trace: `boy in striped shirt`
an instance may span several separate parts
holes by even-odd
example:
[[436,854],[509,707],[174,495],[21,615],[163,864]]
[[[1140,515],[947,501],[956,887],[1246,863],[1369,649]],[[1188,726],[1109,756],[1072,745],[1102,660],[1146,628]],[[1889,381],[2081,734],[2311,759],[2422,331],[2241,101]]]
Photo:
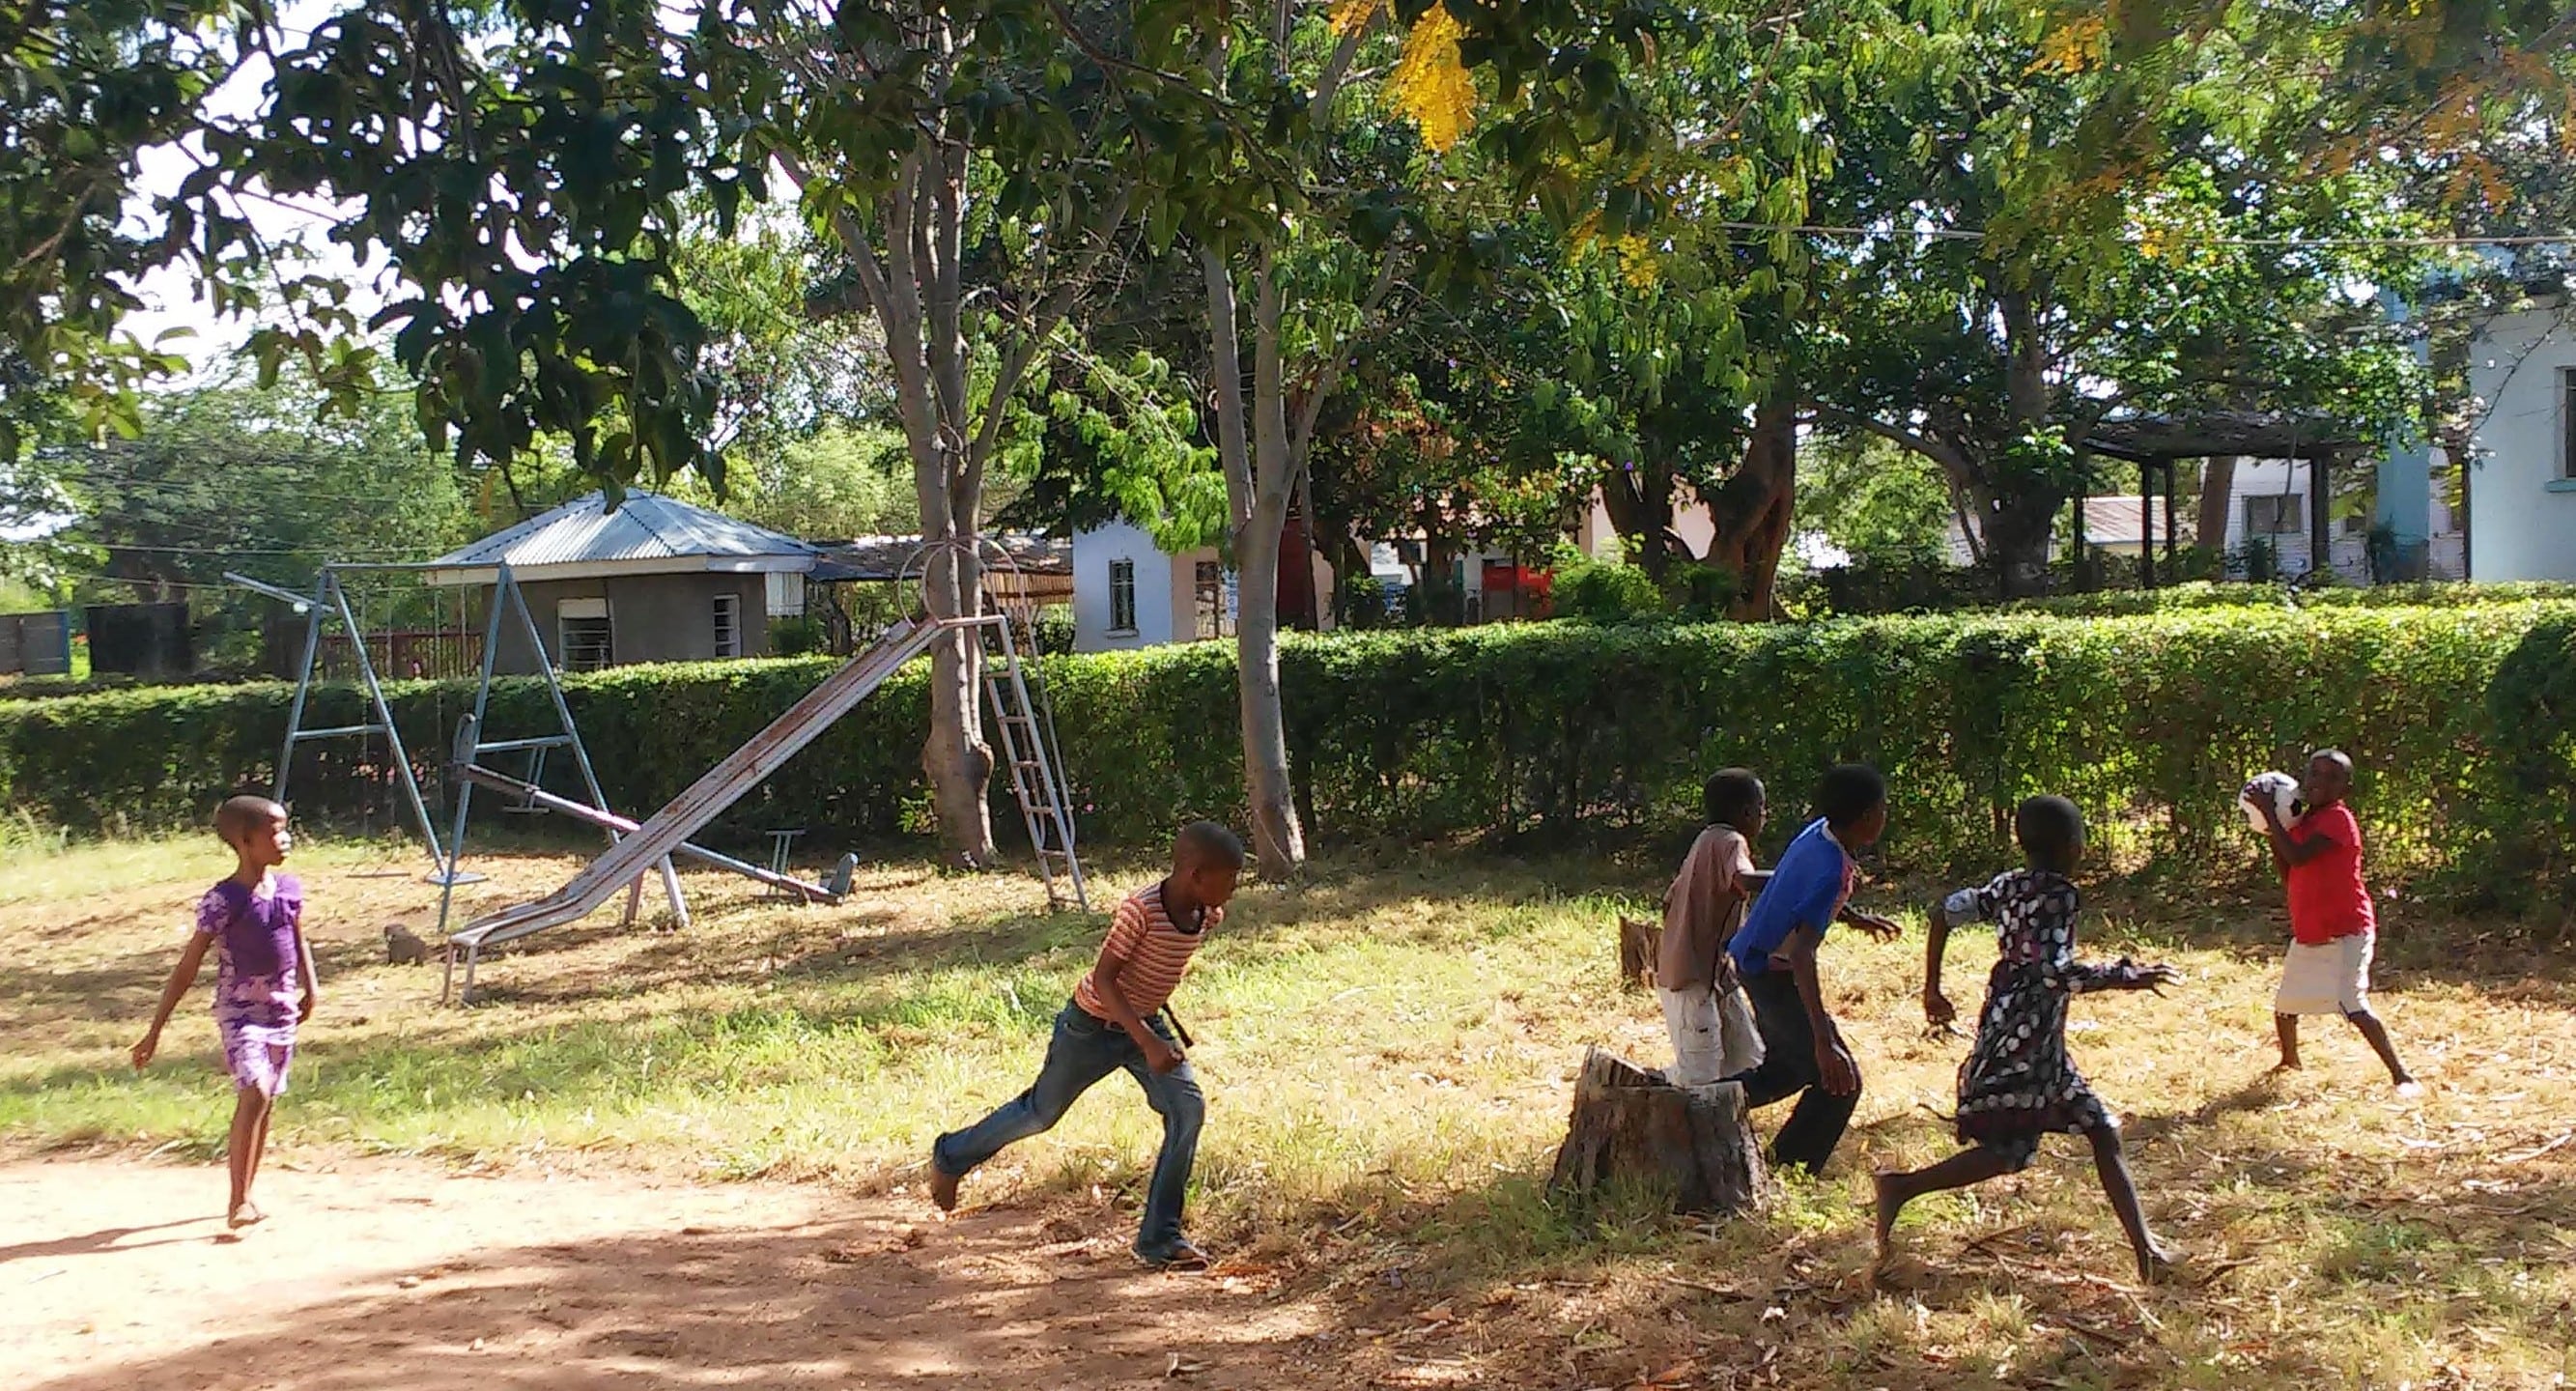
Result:
[[1052,1129],[1080,1095],[1115,1070],[1125,1069],[1144,1089],[1149,1105],[1164,1118],[1164,1133],[1134,1250],[1140,1261],[1164,1269],[1204,1269],[1208,1258],[1181,1233],[1181,1211],[1203,1121],[1203,1095],[1162,1012],[1197,948],[1222,919],[1246,859],[1240,839],[1214,822],[1198,822],[1183,828],[1176,841],[1171,875],[1121,902],[1096,963],[1058,1017],[1040,1074],[1031,1087],[972,1127],[939,1136],[932,1153],[932,1197],[942,1210],[954,1210],[961,1178],[1010,1144]]

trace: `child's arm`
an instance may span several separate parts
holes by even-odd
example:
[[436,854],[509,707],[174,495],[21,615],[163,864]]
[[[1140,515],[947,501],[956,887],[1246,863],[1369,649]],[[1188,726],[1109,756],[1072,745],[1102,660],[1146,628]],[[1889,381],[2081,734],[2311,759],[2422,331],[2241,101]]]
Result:
[[1878,941],[1892,941],[1901,935],[1901,927],[1892,920],[1882,915],[1858,909],[1846,904],[1836,913],[1836,921],[1854,928]]
[[300,974],[303,987],[303,998],[298,1017],[298,1024],[308,1021],[316,1011],[319,1002],[318,979],[306,934],[299,919],[295,929]]
[[156,1053],[161,1032],[180,1001],[192,986],[213,938],[203,933],[194,933],[190,938],[166,985],[147,1033],[131,1050],[133,1065],[138,1071],[148,1066]]
[[2258,796],[2248,799],[2265,821],[2268,842],[2278,869],[2283,873],[2312,861],[2333,849],[2334,842],[2327,836],[2294,837],[2280,819],[2277,808],[2269,797]]
[[1814,1041],[1815,1057],[1824,1086],[1833,1095],[1848,1096],[1859,1090],[1858,1070],[1823,1002],[1816,955],[1821,936],[1815,929],[1800,926],[1771,957],[1775,966],[1785,966],[1791,971],[1807,1013]]
[[1140,1048],[1150,1069],[1161,1075],[1178,1068],[1185,1059],[1179,1048],[1169,1044],[1148,1027],[1128,1001],[1119,982],[1129,958],[1131,935],[1114,928],[1104,943],[1092,974],[1095,992],[1110,1013],[1112,1019]]
[[1952,1024],[1956,1018],[1955,1006],[1947,999],[1940,986],[1947,940],[1953,925],[1945,903],[1935,902],[1927,916],[1927,943],[1923,1004],[1928,1025],[1938,1028]]

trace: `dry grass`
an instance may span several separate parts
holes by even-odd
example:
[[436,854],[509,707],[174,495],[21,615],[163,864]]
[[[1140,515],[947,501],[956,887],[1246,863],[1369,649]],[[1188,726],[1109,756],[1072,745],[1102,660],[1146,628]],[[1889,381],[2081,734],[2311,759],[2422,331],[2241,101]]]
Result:
[[[1297,890],[1252,889],[1179,998],[1212,1105],[1194,1213],[1202,1233],[1337,1303],[1347,1379],[1393,1385],[2184,1386],[2543,1386],[2576,1371],[2576,998],[2564,966],[2392,908],[2380,972],[2384,1015],[2432,1094],[2400,1103],[2350,1030],[2311,1021],[2305,1076],[2266,1078],[2277,915],[2270,894],[2119,898],[2088,920],[2089,951],[2175,960],[2192,978],[2176,995],[2087,997],[2071,1044],[2101,1093],[2124,1111],[2151,1219],[2193,1257],[2184,1283],[2139,1291],[2079,1141],[2060,1141],[2018,1179],[1917,1205],[1898,1233],[1908,1255],[1872,1285],[1861,1199],[1870,1167],[1922,1163],[1950,1149],[1941,1121],[1964,1042],[1920,1032],[1920,935],[1884,948],[1837,936],[1825,969],[1870,1084],[1846,1158],[1757,1217],[1704,1230],[1658,1218],[1643,1201],[1578,1214],[1540,1191],[1583,1045],[1601,1041],[1650,1062],[1663,1052],[1651,1002],[1613,980],[1613,919],[1654,877],[1612,866],[1386,857],[1324,864]],[[839,910],[766,903],[739,880],[693,875],[691,932],[621,932],[606,914],[489,965],[480,1008],[436,1009],[437,973],[377,965],[385,920],[426,928],[435,903],[414,859],[355,845],[301,855],[328,990],[280,1121],[282,1142],[497,1162],[563,1149],[717,1177],[780,1176],[886,1189],[914,1183],[929,1139],[1026,1085],[1053,1014],[1097,943],[1098,919],[1046,916],[1033,882],[887,865]],[[15,949],[0,989],[0,1134],[19,1147],[99,1143],[213,1153],[226,1113],[201,1000],[190,1005],[150,1075],[120,1065],[174,954],[192,895],[226,868],[212,840],[62,849],[37,838],[5,853],[0,933]],[[1113,1078],[1064,1125],[970,1180],[971,1201],[1132,1202],[1152,1157],[1153,1117]],[[488,861],[482,904],[552,886],[575,860],[535,855]],[[1972,935],[1953,943],[1952,996],[1971,1009],[1986,948]],[[1150,874],[1107,873],[1104,897]]]

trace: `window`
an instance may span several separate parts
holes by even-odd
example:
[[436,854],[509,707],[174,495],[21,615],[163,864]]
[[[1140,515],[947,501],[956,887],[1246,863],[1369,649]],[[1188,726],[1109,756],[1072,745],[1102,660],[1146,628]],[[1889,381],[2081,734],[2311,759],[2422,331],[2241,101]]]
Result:
[[1134,561],[1121,559],[1110,564],[1110,631],[1114,634],[1133,635],[1137,630],[1136,582]]
[[608,604],[605,598],[566,598],[557,603],[559,664],[564,671],[592,671],[606,668],[613,663],[613,633]]
[[718,658],[734,658],[742,655],[740,612],[740,596],[732,594],[714,595],[712,617],[713,625],[714,655]]
[[802,617],[806,611],[806,576],[794,573],[773,572],[765,575],[767,615],[773,618]]
[[2366,511],[2357,511],[2346,514],[2339,519],[2339,529],[2344,536],[2365,536],[2371,529],[2374,520],[2373,513]]
[[2576,480],[2576,368],[2561,368],[2559,374],[2561,403],[2560,416],[2561,444],[2560,477]]
[[1196,639],[1206,640],[1228,637],[1234,635],[1234,618],[1231,587],[1219,562],[1201,561],[1196,564],[1193,585]]
[[2246,533],[2250,536],[2296,535],[2301,531],[2300,498],[2295,494],[2246,497],[2243,501]]

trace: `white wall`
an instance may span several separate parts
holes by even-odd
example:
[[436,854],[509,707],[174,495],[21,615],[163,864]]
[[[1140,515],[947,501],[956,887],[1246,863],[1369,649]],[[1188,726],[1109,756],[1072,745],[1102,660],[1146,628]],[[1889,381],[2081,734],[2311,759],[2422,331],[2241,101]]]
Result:
[[[1119,522],[1077,534],[1073,540],[1075,650],[1085,652],[1146,647],[1173,641],[1175,563],[1157,549],[1149,533],[1128,523]],[[1111,631],[1111,566],[1120,560],[1134,564],[1136,629],[1130,632]],[[1186,590],[1178,597],[1186,604]]]
[[2471,343],[2470,387],[2483,408],[2468,480],[2471,578],[2484,582],[2540,580],[2576,581],[2576,481],[2568,477],[2573,461],[2565,458],[2567,429],[2565,372],[2576,369],[2576,333],[2564,321],[2564,310],[2551,308],[2500,317],[2482,326]]
[[[1677,484],[1673,505],[1672,530],[1694,556],[1705,556],[1715,536],[1714,514],[1689,486]],[[1585,554],[1601,560],[1618,560],[1621,555],[1621,538],[1610,516],[1600,488],[1595,487],[1588,507],[1578,522],[1573,544]]]

